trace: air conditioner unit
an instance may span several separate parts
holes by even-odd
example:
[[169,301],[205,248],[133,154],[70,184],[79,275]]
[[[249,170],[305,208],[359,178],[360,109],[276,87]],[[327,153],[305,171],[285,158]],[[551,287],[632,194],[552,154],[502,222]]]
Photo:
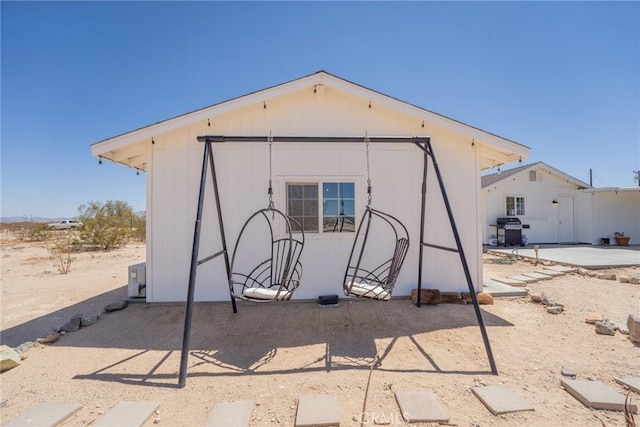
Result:
[[128,297],[135,298],[146,298],[146,263],[138,263],[140,264],[135,264],[128,267]]

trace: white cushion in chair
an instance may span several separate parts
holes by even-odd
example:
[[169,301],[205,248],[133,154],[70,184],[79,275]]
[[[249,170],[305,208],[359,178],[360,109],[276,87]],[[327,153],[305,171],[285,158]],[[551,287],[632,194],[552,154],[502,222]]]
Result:
[[[243,296],[250,299],[265,300],[275,300],[278,293],[279,288],[267,288],[255,287],[253,288],[246,288],[243,292]],[[292,292],[285,289],[283,289],[278,296],[277,300],[283,300],[287,299],[291,296]]]
[[381,285],[373,285],[371,284],[354,282],[351,288],[350,293],[354,295],[375,299],[382,300],[389,300],[391,295],[389,291],[385,290]]

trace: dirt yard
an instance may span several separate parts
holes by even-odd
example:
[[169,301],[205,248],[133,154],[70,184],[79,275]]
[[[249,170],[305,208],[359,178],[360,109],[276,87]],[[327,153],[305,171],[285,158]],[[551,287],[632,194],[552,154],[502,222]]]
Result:
[[[614,336],[599,335],[583,320],[592,313],[625,324],[628,314],[640,312],[640,286],[574,274],[529,285],[530,292],[543,292],[565,305],[565,312],[555,316],[527,298],[496,299],[495,304],[481,306],[500,376],[492,376],[472,305],[444,305],[416,307],[404,299],[386,302],[342,300],[338,308],[322,308],[314,303],[291,302],[278,305],[239,305],[239,314],[233,314],[229,303],[195,305],[187,384],[182,390],[177,387],[184,312],[184,304],[131,304],[124,310],[106,314],[93,325],[63,336],[56,344],[30,348],[20,366],[1,374],[2,425],[42,402],[74,402],[83,406],[65,425],[86,427],[122,400],[154,401],[160,404],[157,414],[147,423],[168,426],[203,426],[215,402],[252,399],[257,402],[251,426],[293,426],[298,395],[328,393],[339,396],[341,426],[404,424],[393,394],[398,390],[432,390],[450,417],[449,426],[624,426],[623,413],[588,409],[560,388],[561,368],[572,368],[580,379],[596,379],[625,394],[613,377],[640,375],[640,348],[619,332]],[[97,314],[109,302],[126,297],[127,266],[145,260],[145,245],[135,244],[114,251],[77,253],[69,274],[59,274],[44,243],[21,243],[4,232],[1,241],[2,306],[1,343],[14,347],[44,335],[49,329],[60,327],[76,313]],[[493,416],[471,391],[474,386],[506,384],[535,407],[535,411]],[[533,264],[485,255],[485,278],[534,271]],[[372,373],[364,415],[362,410],[370,367],[376,356],[380,359]],[[638,275],[640,268],[611,270],[617,274]]]

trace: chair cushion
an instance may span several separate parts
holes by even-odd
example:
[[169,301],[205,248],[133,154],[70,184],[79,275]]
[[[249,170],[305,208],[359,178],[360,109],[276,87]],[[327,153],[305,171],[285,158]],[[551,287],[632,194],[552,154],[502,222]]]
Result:
[[[254,287],[252,288],[246,288],[243,292],[243,296],[249,299],[264,300],[275,300],[278,293],[279,287],[269,288]],[[285,289],[283,289],[278,296],[276,300],[285,300],[290,298],[292,292]]]
[[389,300],[391,295],[389,291],[385,290],[383,286],[371,284],[354,282],[350,292],[351,294],[359,296],[364,297],[381,300]]

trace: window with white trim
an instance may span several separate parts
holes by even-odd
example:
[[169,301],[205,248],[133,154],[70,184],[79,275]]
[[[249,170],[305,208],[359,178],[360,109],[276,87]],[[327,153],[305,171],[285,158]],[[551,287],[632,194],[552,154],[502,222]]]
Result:
[[351,182],[318,182],[316,183],[287,183],[287,214],[299,222],[304,232],[319,233],[355,232],[355,184]]
[[506,196],[506,215],[511,216],[521,216],[525,215],[525,201],[524,197],[512,196]]

